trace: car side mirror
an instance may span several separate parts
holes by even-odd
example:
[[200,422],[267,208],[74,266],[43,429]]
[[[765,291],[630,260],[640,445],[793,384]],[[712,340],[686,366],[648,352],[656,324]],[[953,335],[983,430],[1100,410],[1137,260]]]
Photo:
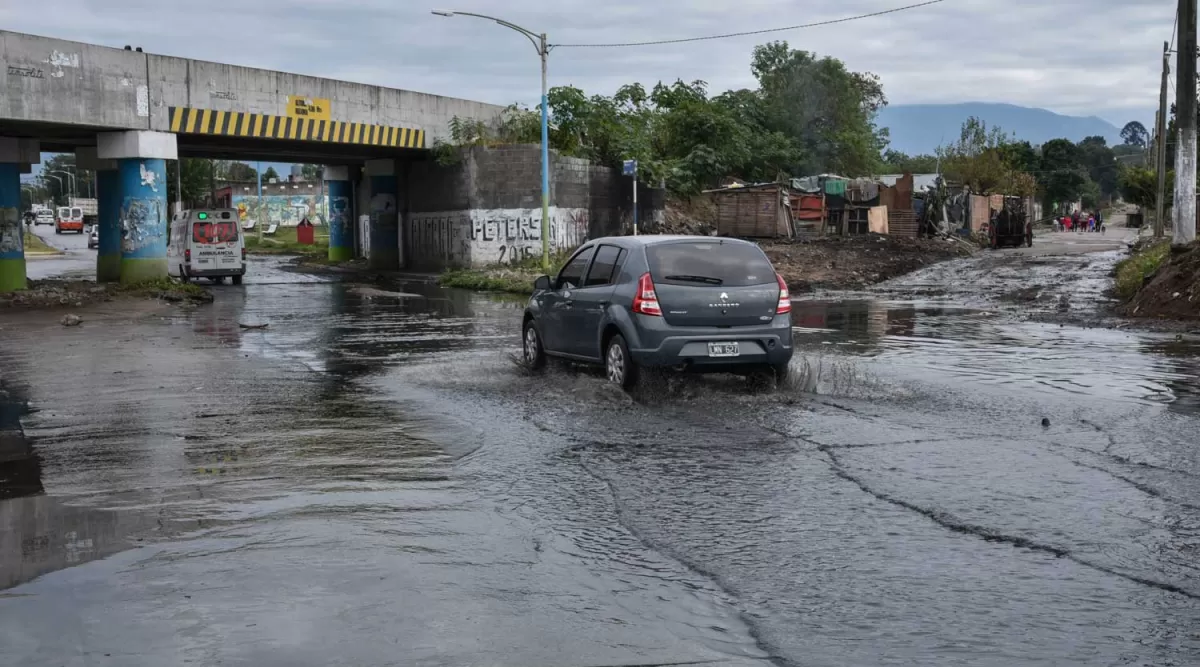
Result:
[[551,281],[549,276],[543,275],[537,278],[534,283],[534,291],[547,291],[551,289]]

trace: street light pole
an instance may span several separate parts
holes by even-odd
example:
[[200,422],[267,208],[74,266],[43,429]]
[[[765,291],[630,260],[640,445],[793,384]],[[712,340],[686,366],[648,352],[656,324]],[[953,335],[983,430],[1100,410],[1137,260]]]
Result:
[[59,192],[61,193],[65,191],[66,187],[63,179],[57,176],[53,176],[53,172],[48,172],[43,176],[55,179],[59,184]]
[[546,33],[536,33],[507,21],[495,17],[469,12],[431,10],[432,14],[445,17],[468,16],[488,20],[521,33],[529,39],[539,54],[541,62],[541,96],[540,101],[541,123],[542,199],[541,240],[542,250],[542,269],[548,271],[550,267],[549,252],[549,228],[550,174],[548,124],[548,88],[547,71],[549,46]]
[[77,186],[74,175],[70,172],[63,170],[54,170],[49,173],[58,173],[66,175],[70,179],[71,189],[71,197],[76,199],[78,195]]

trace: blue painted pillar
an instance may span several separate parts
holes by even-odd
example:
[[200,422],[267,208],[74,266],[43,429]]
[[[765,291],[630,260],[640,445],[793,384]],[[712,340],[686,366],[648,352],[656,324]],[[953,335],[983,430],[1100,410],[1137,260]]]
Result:
[[369,230],[370,237],[368,266],[373,269],[384,271],[397,271],[400,266],[400,229],[397,205],[397,180],[394,160],[373,160],[366,163],[366,172],[369,178],[370,195],[369,212],[370,217]]
[[165,160],[154,158],[124,158],[118,160],[119,221],[121,238],[120,283],[127,284],[167,277],[167,189]]
[[21,164],[14,162],[0,162],[0,293],[26,289],[26,269],[23,242],[24,232],[20,214],[21,198],[20,176]]
[[120,280],[122,251],[120,213],[120,196],[118,170],[96,170],[98,218],[98,248],[96,274],[97,282],[116,282]]
[[354,258],[354,216],[353,191],[347,167],[327,167],[325,171],[326,188],[329,199],[329,244],[328,257],[330,261],[343,262]]

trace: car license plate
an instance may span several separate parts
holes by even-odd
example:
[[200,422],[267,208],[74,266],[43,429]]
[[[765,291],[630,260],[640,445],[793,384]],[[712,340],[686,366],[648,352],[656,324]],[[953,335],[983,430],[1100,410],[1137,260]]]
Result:
[[740,355],[739,343],[735,342],[716,342],[708,344],[709,357],[735,357]]

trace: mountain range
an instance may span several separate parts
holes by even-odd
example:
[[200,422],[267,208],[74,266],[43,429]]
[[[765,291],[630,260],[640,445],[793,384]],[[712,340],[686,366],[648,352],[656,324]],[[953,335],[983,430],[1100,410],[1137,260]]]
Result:
[[1120,129],[1109,122],[1094,116],[1069,116],[1038,108],[1025,107],[1008,104],[971,102],[973,103],[892,105],[881,109],[876,120],[878,126],[888,128],[890,132],[890,148],[910,155],[933,154],[939,145],[952,143],[958,139],[963,122],[973,116],[985,121],[989,129],[996,126],[1019,140],[1026,140],[1037,146],[1051,139],[1064,138],[1077,142],[1089,136],[1104,136],[1111,145],[1121,144]]

